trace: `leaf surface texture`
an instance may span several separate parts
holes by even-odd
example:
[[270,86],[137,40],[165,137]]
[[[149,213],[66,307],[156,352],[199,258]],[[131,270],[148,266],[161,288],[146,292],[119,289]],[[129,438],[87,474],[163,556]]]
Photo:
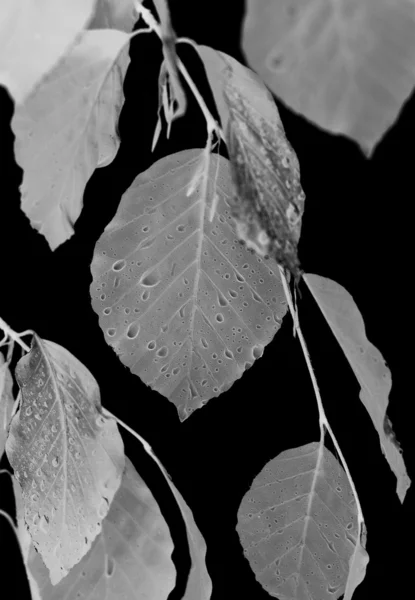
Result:
[[2,0],[0,4],[0,83],[6,86],[16,103],[22,103],[32,91],[35,86],[58,62],[65,54],[78,35],[86,25],[93,12],[95,0]]
[[[278,329],[286,309],[283,299],[283,291],[276,263],[264,261],[251,253],[238,242],[228,204],[232,192],[228,161],[194,149],[164,158],[138,176],[122,199],[117,213],[97,243],[91,269],[94,278],[91,286],[92,306],[98,314],[106,339],[114,348],[122,361],[147,384],[158,391],[175,404],[182,420],[212,397],[227,389],[263,351]],[[208,217],[213,200],[218,205],[212,222]]]
[[337,598],[343,593],[348,580],[349,562],[358,543],[358,525],[356,503],[346,474],[331,452],[320,443],[314,442],[304,446],[283,452],[268,463],[254,480],[250,489],[243,499],[238,514],[238,531],[243,548],[257,579],[270,594],[281,598],[327,600]]
[[21,390],[21,405],[11,424],[6,446],[7,455],[22,492],[25,525],[35,546],[49,570],[52,583],[57,584],[86,553],[101,530],[101,524],[120,484],[124,465],[123,443],[115,421],[102,416],[98,385],[90,373],[80,362],[61,346],[34,336],[31,351],[18,362],[15,375]]

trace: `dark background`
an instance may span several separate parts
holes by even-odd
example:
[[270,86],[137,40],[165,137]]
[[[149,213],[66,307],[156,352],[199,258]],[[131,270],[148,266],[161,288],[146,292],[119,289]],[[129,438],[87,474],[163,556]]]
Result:
[[[34,329],[41,337],[57,342],[77,357],[99,381],[102,403],[149,442],[184,497],[207,544],[207,566],[214,585],[213,598],[268,598],[250,571],[235,530],[237,510],[254,477],[268,461],[281,452],[318,439],[318,412],[305,362],[288,316],[264,355],[232,388],[180,423],[174,406],[130,373],[106,343],[89,299],[90,267],[96,241],[116,211],[121,196],[138,174],[169,153],[205,145],[204,118],[185,85],[189,102],[186,116],[173,124],[170,142],[162,135],[153,156],[149,152],[157,116],[157,81],[161,57],[159,40],[153,35],[141,35],[132,40],[130,65],[124,87],[126,99],[119,123],[121,146],[111,166],[95,171],[86,188],[83,211],[75,226],[75,235],[53,253],[44,238],[33,229],[20,209],[19,189],[22,173],[13,160],[13,138],[9,126],[13,106],[5,91],[0,89],[1,190],[0,237],[1,274],[0,283],[0,315],[16,331]],[[412,97],[369,161],[351,141],[322,132],[277,102],[287,137],[298,155],[306,201],[299,255],[304,270],[336,280],[352,294],[364,317],[368,339],[380,349],[392,372],[393,384],[388,414],[404,450],[409,474],[413,473],[412,409],[413,383],[411,376],[413,301],[410,291],[412,276],[409,255],[414,166],[415,101]],[[359,386],[345,358],[303,282],[300,316],[329,421],[342,449],[357,488],[368,531],[367,548],[370,558],[365,581],[356,589],[354,600],[373,598],[399,598],[404,590],[413,548],[410,533],[414,497],[411,489],[402,508],[395,491],[396,481],[380,449],[379,438],[359,397]],[[239,44],[243,2],[232,2],[232,12],[223,12],[224,2],[179,1],[170,2],[174,28],[181,35],[223,51],[244,63]],[[126,452],[153,493],[170,528],[176,548],[173,555],[178,572],[176,589],[170,598],[182,598],[190,561],[187,551],[184,524],[160,471],[133,437],[122,430]],[[17,545],[6,521],[0,518],[0,546],[4,553],[3,572],[13,574],[13,591],[1,597],[29,597]],[[181,44],[179,54],[215,116],[212,98],[200,61],[192,49]],[[13,499],[8,476],[1,474],[0,508],[13,511]]]

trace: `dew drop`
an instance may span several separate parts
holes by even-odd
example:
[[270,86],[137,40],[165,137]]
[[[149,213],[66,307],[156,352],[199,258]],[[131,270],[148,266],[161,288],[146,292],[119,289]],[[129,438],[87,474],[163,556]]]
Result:
[[56,456],[54,457],[53,457],[52,461],[52,465],[54,468],[58,467],[59,463],[59,458],[60,457]]
[[114,337],[116,333],[116,329],[112,328],[108,328],[106,332],[109,337]]
[[111,314],[112,310],[112,308],[111,307],[107,307],[103,309],[103,314],[107,316]]
[[126,265],[126,261],[123,259],[116,261],[112,266],[112,270],[117,272],[122,270],[124,269]]
[[172,373],[175,377],[180,371],[180,368],[179,367],[175,367],[176,368],[173,368]]
[[168,352],[168,348],[166,346],[162,346],[157,352],[156,355],[163,358],[167,356]]
[[153,340],[152,340],[147,343],[147,349],[151,351],[155,349],[156,347],[156,342]]
[[201,345],[205,348],[208,348],[209,346],[209,345],[206,339],[205,338],[201,338],[200,343],[201,341]]
[[149,290],[144,290],[141,295],[141,300],[145,302],[146,301],[149,299],[150,295],[150,294]]
[[25,415],[28,416],[30,416],[32,413],[32,407],[28,406],[25,411]]
[[133,339],[136,338],[139,333],[140,329],[140,324],[139,326],[138,322],[133,322],[135,323],[131,323],[128,328],[126,334],[129,339]]
[[215,315],[215,318],[216,322],[221,323],[224,321],[224,317],[222,313],[219,313]]
[[159,274],[158,276],[157,272],[153,271],[154,272],[151,272],[146,275],[141,279],[140,284],[147,287],[153,287],[157,285],[159,283],[160,279]]

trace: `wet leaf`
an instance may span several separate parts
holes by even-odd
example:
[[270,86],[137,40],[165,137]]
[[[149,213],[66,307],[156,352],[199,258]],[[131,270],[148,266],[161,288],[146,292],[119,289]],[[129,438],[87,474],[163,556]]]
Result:
[[102,416],[98,385],[90,373],[79,361],[63,348],[52,342],[42,340],[34,335],[31,351],[18,362],[15,375],[21,390],[21,402],[19,410],[12,420],[6,446],[6,453],[22,492],[25,524],[35,546],[49,570],[52,584],[57,584],[88,551],[93,541],[100,532],[102,521],[120,484],[124,464],[123,443],[114,420]]

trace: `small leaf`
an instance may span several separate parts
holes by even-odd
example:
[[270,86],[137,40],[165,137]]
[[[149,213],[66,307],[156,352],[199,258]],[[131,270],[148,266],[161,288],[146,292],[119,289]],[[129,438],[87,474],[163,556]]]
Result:
[[[91,267],[93,281],[90,288],[93,308],[97,313],[108,343],[112,345],[124,363],[145,382],[175,404],[182,420],[213,397],[228,389],[259,356],[278,330],[287,309],[277,264],[254,255],[238,242],[229,204],[232,192],[228,160],[194,149],[166,157],[138,176],[122,199],[116,215],[98,241]],[[212,221],[208,218],[212,203],[217,200],[216,212]]]
[[198,50],[204,62],[225,131],[227,145],[230,158],[232,179],[235,187],[232,215],[236,222],[239,238],[260,255],[274,258],[278,263],[291,271],[297,279],[300,275],[300,266],[297,255],[297,246],[300,234],[305,195],[301,187],[299,164],[296,154],[286,138],[276,105],[271,95],[255,74],[227,55],[204,46],[199,46]]
[[58,62],[68,51],[78,35],[87,24],[93,12],[95,0],[1,0],[0,5],[0,84],[5,85],[14,99],[18,103],[24,102],[35,86]]
[[368,555],[359,542],[359,526],[355,499],[347,475],[333,455],[320,443],[314,442],[304,446],[283,452],[267,464],[254,480],[251,488],[242,501],[238,515],[238,531],[245,554],[258,581],[273,596],[297,599],[308,597],[320,600],[330,600],[341,595],[348,583],[350,562],[356,555],[355,548],[359,546],[361,555]]
[[360,398],[366,408],[379,435],[381,448],[390,467],[397,477],[397,493],[402,503],[411,482],[407,474],[405,465],[400,448],[392,429],[392,425],[386,413],[392,384],[391,373],[379,351],[366,337],[364,320],[355,302],[347,290],[332,280],[317,275],[307,274],[304,278],[318,305],[351,366],[361,387]]
[[4,452],[10,422],[14,405],[14,399],[12,393],[13,380],[8,367],[8,363],[4,361],[4,358],[2,352],[0,352],[0,461]]
[[31,351],[20,360],[16,368],[16,378],[21,389],[21,406],[11,423],[6,452],[22,491],[25,523],[34,544],[49,570],[52,584],[59,582],[88,551],[93,541],[101,530],[101,524],[120,484],[124,464],[123,443],[114,420],[102,417],[98,385],[88,370],[64,348],[34,336]]
[[151,599],[166,600],[175,584],[176,572],[171,557],[173,545],[168,527],[151,492],[139,476],[130,461],[126,457],[126,466],[119,489],[115,495],[109,511],[103,522],[101,532],[94,541],[89,551],[78,564],[73,567],[69,574],[55,586],[51,585],[46,568],[32,544],[28,553],[26,567],[32,589],[36,588],[42,600],[48,600],[76,598],[89,598],[92,589],[99,590],[100,597],[109,600],[118,600],[125,597],[134,600]]
[[334,134],[344,134],[356,142],[368,156],[394,122],[414,88],[415,58],[415,14],[413,1],[402,0],[398,2],[365,0],[334,2],[287,2],[267,0],[247,0],[242,37],[242,46],[248,62],[272,91],[289,107],[320,127]]
[[112,30],[95,30],[84,32],[78,43],[22,106],[17,107],[11,124],[16,137],[15,146],[16,161],[24,171],[23,183],[20,188],[22,195],[22,209],[34,225],[45,237],[53,250],[73,235],[73,226],[82,209],[82,198],[87,181],[96,168],[108,165],[113,159],[117,151],[119,142],[116,136],[116,124],[123,102],[122,83],[129,61],[127,51],[122,51],[130,36],[123,32]]

